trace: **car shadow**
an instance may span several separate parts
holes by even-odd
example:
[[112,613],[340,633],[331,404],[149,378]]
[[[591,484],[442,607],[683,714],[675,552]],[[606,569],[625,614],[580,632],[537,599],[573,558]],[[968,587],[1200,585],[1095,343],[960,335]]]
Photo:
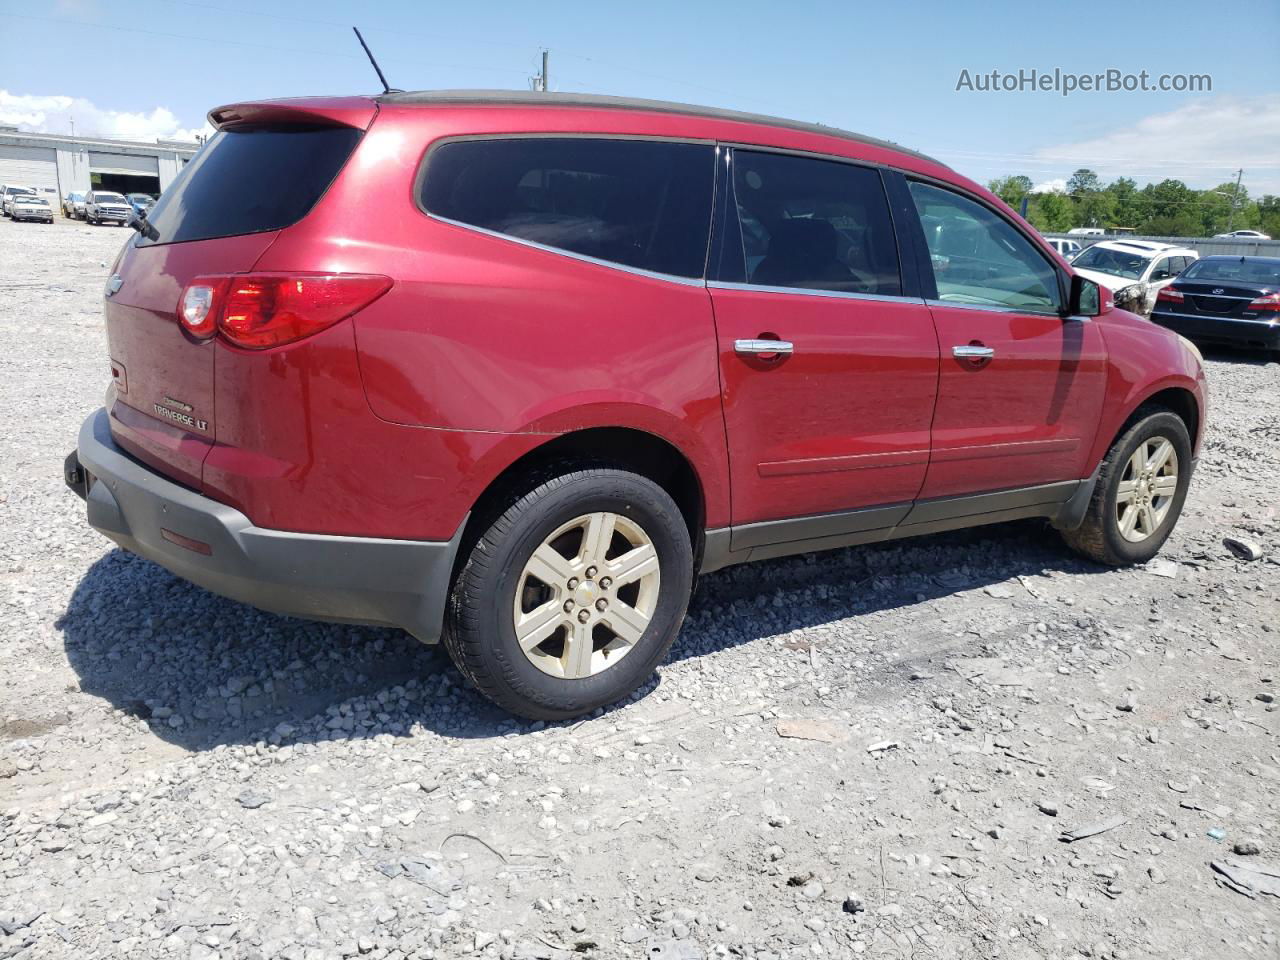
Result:
[[[115,548],[93,564],[81,579],[56,627],[62,632],[66,654],[83,691],[146,721],[155,736],[194,751],[263,741],[293,743],[407,734],[423,729],[454,738],[496,737],[542,727],[507,715],[467,686],[440,646],[425,646],[400,630],[312,622],[274,615],[209,593],[136,556]],[[684,627],[667,659],[676,662],[819,624],[928,603],[935,599],[1028,575],[1102,570],[1070,554],[1041,520],[1013,523],[744,565],[702,576]],[[655,675],[632,698],[649,696],[661,682]]]
[[1262,367],[1274,361],[1269,358],[1264,351],[1260,351],[1256,348],[1234,347],[1221,344],[1212,344],[1197,342],[1197,346],[1201,351],[1204,359],[1209,360]]

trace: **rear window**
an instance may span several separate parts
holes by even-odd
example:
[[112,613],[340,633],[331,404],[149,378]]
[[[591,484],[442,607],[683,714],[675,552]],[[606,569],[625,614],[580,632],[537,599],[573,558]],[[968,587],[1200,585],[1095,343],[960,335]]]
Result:
[[440,145],[430,153],[421,190],[421,206],[433,215],[542,245],[625,266],[688,278],[703,276],[710,225],[714,172],[714,149],[711,145],[640,140],[540,138],[461,140]]
[[348,127],[292,127],[268,129],[218,131],[187,165],[146,217],[159,236],[154,240],[139,239],[139,245],[190,241],[256,233],[286,228],[304,217],[328,188],[357,145],[362,132]]
[[1192,264],[1181,276],[1187,280],[1234,282],[1272,286],[1280,286],[1280,259],[1268,260],[1248,260],[1241,258],[1219,259],[1201,259]]

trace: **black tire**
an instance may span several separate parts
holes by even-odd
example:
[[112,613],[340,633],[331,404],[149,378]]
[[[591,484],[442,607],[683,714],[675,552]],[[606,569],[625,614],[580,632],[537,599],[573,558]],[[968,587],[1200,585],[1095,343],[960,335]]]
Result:
[[[1192,444],[1186,425],[1180,417],[1164,408],[1144,407],[1135,414],[1130,423],[1113,444],[1102,462],[1098,480],[1083,522],[1078,529],[1061,531],[1062,538],[1073,550],[1097,562],[1113,566],[1121,566],[1145,563],[1156,555],[1174,528],[1183,507],[1191,478],[1192,462]],[[1138,543],[1128,540],[1121,533],[1118,517],[1118,488],[1130,459],[1140,444],[1160,436],[1172,443],[1178,460],[1177,483],[1168,511],[1152,533]]]
[[[665,490],[648,479],[626,471],[604,467],[567,466],[557,475],[532,479],[529,491],[508,501],[480,530],[453,585],[443,641],[448,653],[464,676],[487,698],[512,713],[535,720],[558,720],[577,716],[626,697],[647,680],[668,651],[683,622],[691,592],[693,568],[690,534],[679,508]],[[575,679],[552,676],[537,667],[519,648],[512,611],[526,561],[550,534],[574,519],[598,512],[616,513],[642,528],[657,553],[660,574],[656,602],[648,626],[620,660],[591,676]]]

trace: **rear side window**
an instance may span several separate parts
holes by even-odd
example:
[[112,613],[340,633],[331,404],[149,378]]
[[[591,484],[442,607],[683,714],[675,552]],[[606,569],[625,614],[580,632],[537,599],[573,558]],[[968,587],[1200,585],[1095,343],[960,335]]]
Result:
[[742,238],[743,274],[749,284],[881,295],[898,295],[902,292],[895,238],[880,174],[873,169],[827,160],[739,149],[734,152],[734,189]]
[[345,127],[285,127],[281,128],[220,131],[212,137],[165,192],[146,218],[159,234],[157,241],[139,239],[139,245],[210,239],[276,230],[292,225],[308,213],[346,163],[361,137],[361,131]]
[[714,174],[714,149],[711,145],[633,140],[540,137],[456,141],[442,144],[430,152],[421,188],[421,207],[435,216],[565,251],[634,268],[688,278],[703,276],[710,225]]

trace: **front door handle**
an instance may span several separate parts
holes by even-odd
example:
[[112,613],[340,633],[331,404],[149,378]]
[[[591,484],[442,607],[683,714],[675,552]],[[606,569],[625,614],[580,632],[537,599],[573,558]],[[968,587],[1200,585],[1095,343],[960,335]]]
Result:
[[953,346],[953,356],[957,358],[972,360],[984,360],[993,358],[995,354],[994,348],[984,346],[983,345],[961,345]]
[[741,355],[758,355],[762,354],[783,355],[791,355],[794,351],[793,342],[774,339],[738,339],[734,341],[734,352]]

